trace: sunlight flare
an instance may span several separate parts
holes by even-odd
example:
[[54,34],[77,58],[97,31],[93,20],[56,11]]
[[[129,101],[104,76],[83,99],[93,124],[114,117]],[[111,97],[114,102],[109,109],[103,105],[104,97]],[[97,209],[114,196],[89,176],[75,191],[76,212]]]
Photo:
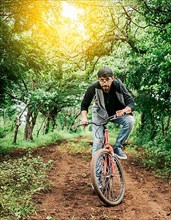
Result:
[[63,15],[61,16],[68,18],[72,20],[78,20],[78,14],[82,14],[83,12],[83,10],[79,9],[74,6],[69,4],[70,3],[64,2],[62,2],[62,5],[63,9],[61,14]]

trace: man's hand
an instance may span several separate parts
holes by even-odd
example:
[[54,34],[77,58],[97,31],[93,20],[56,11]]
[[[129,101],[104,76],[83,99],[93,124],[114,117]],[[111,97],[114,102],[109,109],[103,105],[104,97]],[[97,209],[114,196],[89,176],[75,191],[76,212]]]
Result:
[[86,127],[88,125],[88,121],[81,121],[81,125],[84,127]]
[[123,110],[120,110],[116,111],[116,116],[118,117],[122,117],[124,115],[124,111]]
[[128,114],[132,112],[132,109],[131,108],[127,106],[127,107],[124,108],[124,109],[116,111],[116,115],[117,117],[121,117],[125,114]]
[[81,125],[85,127],[86,126],[88,125],[87,114],[87,110],[86,112],[85,110],[81,112],[82,117],[81,124]]

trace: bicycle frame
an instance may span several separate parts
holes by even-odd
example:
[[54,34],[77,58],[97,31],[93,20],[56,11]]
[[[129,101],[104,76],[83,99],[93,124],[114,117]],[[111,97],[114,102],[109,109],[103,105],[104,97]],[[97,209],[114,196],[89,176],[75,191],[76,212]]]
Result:
[[107,128],[105,128],[104,133],[104,148],[108,149],[111,153],[113,157],[114,154],[112,146],[109,144],[109,132]]
[[[114,156],[114,153],[113,148],[109,143],[109,132],[107,128],[105,128],[104,133],[104,148],[109,150],[112,156]],[[104,166],[104,175],[106,175],[108,166],[109,166],[109,159],[107,155],[105,155]],[[112,160],[111,174],[115,173],[114,172],[114,163]]]
[[112,206],[117,205],[121,202],[124,196],[125,190],[125,183],[123,171],[120,162],[116,156],[115,156],[113,148],[109,143],[109,131],[105,126],[108,122],[113,120],[117,118],[113,116],[109,118],[102,124],[99,124],[99,125],[93,122],[87,123],[89,124],[93,124],[97,126],[104,126],[104,135],[103,148],[100,149],[96,151],[92,158],[91,165],[91,179],[93,187],[98,196],[105,204],[110,205]]

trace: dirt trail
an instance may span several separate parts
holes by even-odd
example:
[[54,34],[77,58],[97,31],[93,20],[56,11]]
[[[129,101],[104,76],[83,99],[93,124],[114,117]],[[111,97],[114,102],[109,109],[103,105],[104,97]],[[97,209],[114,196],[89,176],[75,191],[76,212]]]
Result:
[[54,160],[54,164],[53,169],[49,172],[49,177],[53,184],[52,190],[50,192],[37,194],[34,199],[37,204],[38,209],[37,214],[26,219],[31,220],[43,220],[47,219],[60,220],[171,220],[171,185],[165,181],[157,178],[151,173],[142,168],[132,155],[128,154],[128,160],[122,162],[126,180],[126,191],[124,199],[120,205],[113,207],[106,207],[93,192],[90,182],[90,163],[91,157],[89,153],[85,154],[68,154],[62,144],[59,145],[38,149],[36,154],[41,155],[46,161],[51,159]]

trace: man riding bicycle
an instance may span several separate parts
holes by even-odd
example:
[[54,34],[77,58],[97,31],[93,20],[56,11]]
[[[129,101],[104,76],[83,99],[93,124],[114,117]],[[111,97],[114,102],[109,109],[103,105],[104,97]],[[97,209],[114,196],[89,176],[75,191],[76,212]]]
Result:
[[[124,85],[119,79],[115,78],[111,69],[106,67],[101,69],[97,72],[98,77],[98,81],[95,82],[89,86],[85,94],[81,104],[81,111],[82,119],[81,124],[85,126],[88,122],[87,119],[88,109],[93,99],[94,99],[94,102],[92,110],[92,121],[99,125],[101,123],[110,116],[116,114],[117,118],[112,122],[122,126],[113,148],[114,148],[114,153],[121,159],[127,159],[127,155],[123,152],[122,148],[132,129],[134,124],[134,117],[132,113],[134,109],[134,100],[133,98]],[[103,126],[99,127],[93,124],[92,126],[93,136],[93,141],[92,156],[98,149],[102,148],[102,142],[104,133],[103,132]],[[97,128],[98,130],[98,136],[97,133]]]

